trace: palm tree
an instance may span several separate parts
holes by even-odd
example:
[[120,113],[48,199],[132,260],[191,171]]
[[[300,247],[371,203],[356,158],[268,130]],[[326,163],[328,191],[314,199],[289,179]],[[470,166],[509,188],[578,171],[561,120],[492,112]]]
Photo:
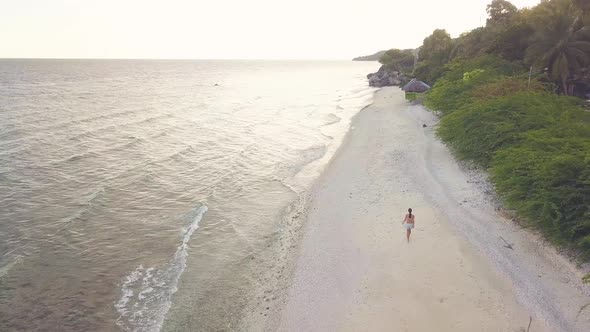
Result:
[[[567,81],[584,67],[590,63],[590,30],[588,26],[580,26],[580,15],[574,16],[571,10],[566,12],[556,12],[552,19],[533,36],[533,42],[527,50],[527,58],[530,63],[535,63],[547,68],[551,77],[559,82],[563,93],[569,95],[573,95],[573,91],[574,85]],[[579,2],[586,2],[586,0]]]
[[590,11],[590,0],[573,0],[573,4],[578,8],[584,13],[589,13]]

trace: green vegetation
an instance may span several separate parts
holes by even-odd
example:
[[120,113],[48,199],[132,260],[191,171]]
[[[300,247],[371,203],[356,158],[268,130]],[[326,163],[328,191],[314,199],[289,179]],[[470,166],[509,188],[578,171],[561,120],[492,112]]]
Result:
[[445,74],[445,65],[460,59],[470,59],[486,55],[495,55],[507,61],[519,63],[522,67],[531,68],[534,76],[556,85],[556,92],[583,97],[590,92],[590,0],[547,0],[532,8],[519,10],[509,2],[504,0],[494,0],[486,7],[489,16],[485,27],[481,27],[466,33],[453,40],[445,30],[438,29],[425,39],[419,50],[419,59],[413,72],[415,77],[432,85]]
[[379,62],[383,64],[385,68],[390,71],[397,71],[401,73],[406,74],[412,73],[414,66],[415,60],[414,51],[410,49],[403,50],[395,49],[390,49],[383,54],[379,59]]
[[413,101],[417,100],[420,96],[421,94],[413,92],[405,92],[405,99],[409,101]]
[[355,57],[353,60],[354,61],[378,61],[380,58],[386,51],[379,51],[371,55]]
[[489,16],[486,26],[452,39],[444,30],[436,30],[425,39],[419,53],[419,60],[413,72],[416,77],[433,85],[433,89],[426,94],[424,104],[443,115],[437,133],[456,153],[458,157],[473,161],[490,171],[493,184],[506,206],[516,211],[523,222],[540,230],[553,242],[574,250],[582,260],[590,260],[590,112],[584,109],[582,99],[572,96],[583,96],[590,92],[590,0],[547,0],[532,8],[519,10],[508,1],[494,0],[487,8]]
[[[456,70],[448,70],[426,97],[426,104],[443,114],[438,131],[439,136],[455,151],[460,158],[472,160],[490,170],[494,185],[508,207],[514,209],[531,225],[535,226],[557,243],[577,249],[585,259],[590,258],[590,113],[581,108],[579,98],[555,95],[547,84],[534,80],[529,84],[525,75],[502,75],[503,66],[490,66],[465,72],[463,77],[456,75]],[[476,59],[472,62],[485,62],[484,59]],[[467,65],[460,68],[471,68]]]

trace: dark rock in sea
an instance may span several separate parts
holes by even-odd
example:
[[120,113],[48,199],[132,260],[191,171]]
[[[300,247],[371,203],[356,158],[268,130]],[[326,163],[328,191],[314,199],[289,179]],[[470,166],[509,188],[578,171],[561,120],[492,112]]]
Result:
[[422,125],[423,129],[424,128],[428,126],[425,124]]
[[369,81],[369,85],[374,87],[393,86],[402,86],[409,82],[412,79],[396,70],[392,70],[385,66],[381,66],[377,72],[375,73],[368,74],[367,77]]

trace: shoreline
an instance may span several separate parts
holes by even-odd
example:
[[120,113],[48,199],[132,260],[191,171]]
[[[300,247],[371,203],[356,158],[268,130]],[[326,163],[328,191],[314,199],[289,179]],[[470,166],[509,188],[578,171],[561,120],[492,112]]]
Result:
[[[458,164],[448,150],[434,137],[433,129],[439,118],[421,107],[407,104],[398,88],[385,88],[375,92],[374,102],[355,115],[340,146],[304,199],[298,200],[302,210],[286,217],[297,220],[295,228],[287,232],[289,249],[270,270],[276,269],[273,287],[266,287],[242,322],[240,330],[278,330],[309,329],[353,330],[357,328],[373,330],[400,329],[425,331],[432,327],[464,330],[488,328],[494,330],[525,328],[532,316],[532,331],[581,331],[590,326],[590,310],[580,308],[590,300],[587,286],[574,278],[582,273],[552,247],[547,250],[534,234],[505,219],[489,200],[492,195],[481,184],[486,184],[485,175]],[[413,252],[403,252],[401,227],[393,222],[409,203],[417,208],[417,227],[413,234]],[[400,147],[384,146],[387,141],[394,146],[403,134],[420,144],[407,151]],[[429,309],[430,321],[413,315],[403,303]],[[431,256],[438,256],[437,246],[423,251],[436,243],[455,248],[435,262]],[[360,179],[350,164],[372,168],[366,175],[375,180]],[[409,154],[420,169],[396,168]],[[515,245],[509,253],[497,235]],[[418,293],[423,286],[440,295]],[[421,266],[425,260],[447,267]],[[362,155],[361,140],[365,140],[364,148],[374,155]],[[395,126],[403,120],[413,131]],[[369,166],[353,158],[367,157]],[[539,277],[531,275],[531,267],[539,271]],[[385,120],[389,121],[390,129],[382,124]],[[373,135],[380,138],[370,144]],[[356,195],[366,195],[356,202]],[[357,204],[356,210],[346,205]],[[350,190],[346,198],[341,194]]]
[[324,165],[318,175],[304,191],[292,191],[297,194],[297,198],[284,208],[276,236],[269,248],[270,253],[262,264],[266,267],[265,271],[256,277],[258,286],[252,292],[252,296],[240,319],[240,324],[236,329],[240,331],[276,331],[279,327],[277,317],[282,311],[288,299],[288,291],[291,286],[296,267],[296,262],[300,255],[302,241],[305,235],[308,223],[309,211],[318,187],[334,162],[350,142],[356,120],[360,114],[374,103],[374,98],[380,89],[373,91],[373,100],[369,104],[364,106],[350,119],[349,128],[343,136],[338,147]]

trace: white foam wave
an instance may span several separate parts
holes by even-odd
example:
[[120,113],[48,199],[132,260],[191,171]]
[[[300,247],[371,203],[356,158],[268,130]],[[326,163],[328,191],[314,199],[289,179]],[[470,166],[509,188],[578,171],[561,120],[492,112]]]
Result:
[[176,293],[178,282],[185,268],[188,255],[188,243],[193,233],[199,227],[199,223],[207,210],[206,206],[202,205],[194,211],[191,221],[182,231],[182,242],[177,249],[174,255],[164,267],[160,268],[153,267],[146,268],[141,264],[131,273],[127,276],[121,287],[121,296],[114,306],[119,314],[117,325],[126,331],[159,331],[169,310],[172,303],[172,297]]

